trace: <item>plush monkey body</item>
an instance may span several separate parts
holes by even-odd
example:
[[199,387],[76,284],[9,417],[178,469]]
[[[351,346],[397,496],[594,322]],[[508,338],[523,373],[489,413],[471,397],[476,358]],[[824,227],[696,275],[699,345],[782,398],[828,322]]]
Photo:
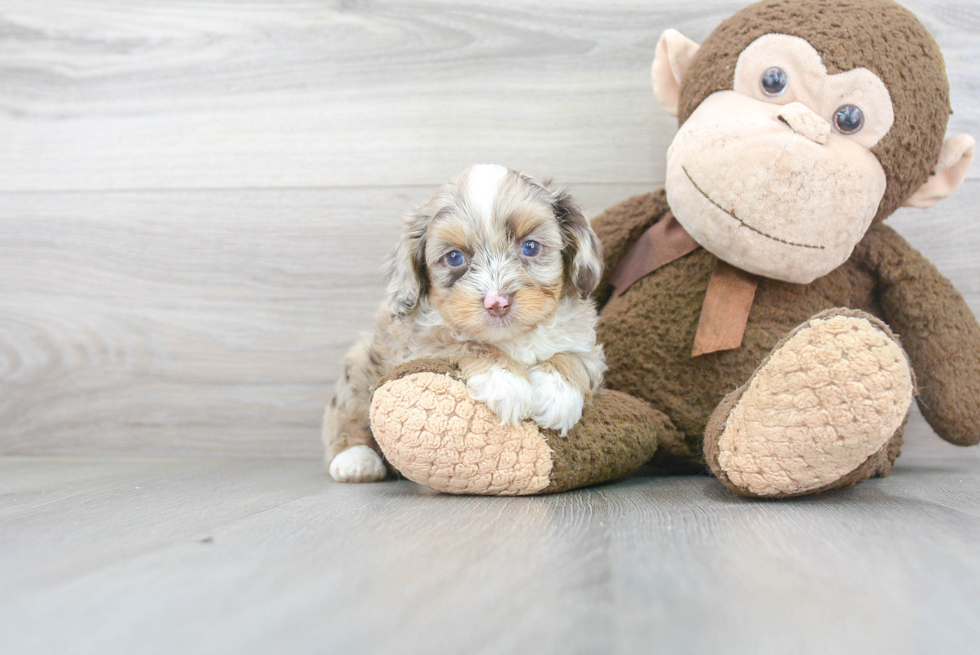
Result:
[[[686,437],[686,450],[693,461],[702,460],[701,439],[710,416],[724,396],[750,376],[764,357],[790,331],[820,311],[841,307],[860,309],[881,317],[873,297],[874,279],[852,260],[806,286],[761,278],[740,348],[691,357],[700,312],[716,258],[702,247],[640,279],[621,295],[611,294],[601,311],[597,337],[604,346],[609,369],[606,378],[606,386],[644,399],[663,412]],[[631,224],[642,229],[661,219],[669,209],[663,190],[629,200],[606,211],[592,222],[607,252],[607,271],[616,268],[615,253],[624,251],[632,240],[622,238],[621,227]]]
[[[959,292],[893,229],[878,223],[870,229],[847,262],[807,285],[761,278],[740,348],[691,357],[699,316],[716,258],[701,248],[645,276],[619,296],[607,287],[598,329],[599,339],[604,343],[609,367],[607,387],[644,399],[665,415],[677,432],[665,431],[656,457],[669,464],[699,466],[703,461],[703,440],[708,421],[725,396],[751,376],[766,355],[795,328],[817,314],[830,310],[851,309],[865,312],[893,325],[929,327],[927,332],[912,330],[903,333],[902,344],[916,354],[912,368],[925,380],[935,379],[941,368],[951,369],[947,358],[952,351],[963,361],[960,370],[948,370],[941,389],[923,385],[923,409],[943,438],[965,446],[980,440],[980,424],[968,410],[957,418],[968,423],[952,430],[948,418],[974,403],[980,390],[974,371],[980,351],[980,332]],[[605,248],[607,270],[612,270],[641,232],[662,218],[670,210],[663,191],[632,198],[606,211],[592,222]],[[872,473],[885,476],[899,453],[900,430]],[[897,296],[919,297],[918,303],[909,305],[893,302]]]
[[[967,134],[944,139],[950,110],[948,84],[940,48],[914,15],[891,0],[762,0],[726,20],[699,46],[671,29],[661,35],[652,69],[654,95],[681,125],[667,153],[666,190],[626,200],[592,221],[603,244],[607,275],[598,330],[608,360],[607,388],[565,440],[544,432],[484,430],[484,422],[471,419],[465,390],[444,367],[414,362],[375,392],[371,427],[392,464],[426,462],[430,472],[415,480],[444,491],[487,494],[555,492],[618,477],[653,457],[671,465],[710,469],[729,489],[751,497],[787,497],[842,487],[889,471],[900,450],[902,425],[914,396],[937,435],[957,445],[980,442],[980,327],[963,299],[936,268],[882,222],[900,206],[927,207],[958,189],[972,161],[976,143]],[[733,346],[730,331],[710,349],[698,347],[702,324],[735,324],[719,307],[747,307],[741,294],[742,304],[718,302],[723,271],[759,280]],[[666,217],[684,229],[648,232],[663,244],[686,231],[688,254],[663,260],[644,232]],[[452,415],[446,420],[430,409],[438,405]],[[449,419],[458,429],[440,428]]]

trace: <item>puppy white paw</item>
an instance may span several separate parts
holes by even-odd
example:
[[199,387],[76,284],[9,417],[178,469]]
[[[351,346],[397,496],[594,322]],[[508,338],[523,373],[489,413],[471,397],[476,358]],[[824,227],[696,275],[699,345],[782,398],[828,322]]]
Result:
[[332,478],[339,482],[359,483],[380,481],[386,476],[386,470],[382,460],[378,453],[366,445],[357,445],[343,451],[334,457],[329,466],[329,472]]
[[473,398],[484,403],[506,424],[516,424],[530,416],[533,402],[533,394],[530,382],[523,377],[514,374],[503,368],[494,367],[489,372],[476,374],[468,378],[466,384]]
[[532,370],[529,375],[534,394],[533,420],[542,428],[556,430],[562,437],[567,436],[569,430],[577,424],[581,418],[584,405],[584,398],[581,392],[559,373],[549,370]]

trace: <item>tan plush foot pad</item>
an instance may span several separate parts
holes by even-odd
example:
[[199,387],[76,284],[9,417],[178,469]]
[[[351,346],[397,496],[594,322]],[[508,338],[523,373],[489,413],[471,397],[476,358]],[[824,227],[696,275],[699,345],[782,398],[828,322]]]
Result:
[[501,420],[483,404],[472,400],[464,383],[442,373],[420,372],[386,382],[375,392],[371,408],[372,432],[389,462],[408,479],[440,491],[455,494],[522,495],[539,493],[547,487],[552,469],[552,452],[535,423],[527,421],[517,426],[499,424]]
[[875,455],[902,425],[914,392],[913,379],[905,352],[877,320],[849,315],[836,315],[812,319],[777,348],[755,374],[725,422],[718,444],[717,463],[737,489],[758,496],[796,495],[831,486]]

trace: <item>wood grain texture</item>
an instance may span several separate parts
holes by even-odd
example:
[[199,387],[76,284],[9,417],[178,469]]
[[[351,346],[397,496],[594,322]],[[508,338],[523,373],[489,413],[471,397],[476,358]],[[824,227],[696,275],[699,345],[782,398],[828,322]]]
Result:
[[[0,7],[0,395],[0,454],[315,456],[320,452],[316,428],[342,354],[358,332],[369,328],[382,291],[377,267],[394,238],[399,216],[453,174],[473,162],[495,160],[567,184],[592,216],[613,203],[659,186],[667,146],[676,128],[654,104],[647,71],[658,34],[673,25],[699,41],[742,2],[615,2],[528,0],[502,5],[484,2],[158,2],[9,0]],[[962,193],[927,212],[904,211],[891,222],[939,265],[980,314],[980,264],[975,255],[980,181],[970,181]],[[974,3],[909,2],[945,48],[957,112],[950,129],[980,134],[980,104],[974,77],[980,12]]]
[[[395,238],[400,214],[432,193],[432,188],[373,189],[9,194],[0,199],[6,210],[0,217],[0,448],[0,454],[170,454],[195,453],[284,456],[320,454],[318,424],[344,353],[359,331],[370,329],[381,296],[380,264]],[[641,189],[602,185],[586,193],[593,207],[602,207]]]
[[[577,183],[643,183],[664,178],[664,154],[675,130],[674,121],[654,105],[648,70],[659,33],[673,26],[699,42],[723,19],[747,3],[740,0],[614,2],[538,0],[505,3],[432,1],[243,3],[230,0],[136,4],[122,0],[5,0],[0,15],[0,190],[211,188],[437,184],[471,163],[491,161]],[[953,91],[952,131],[980,134],[980,112],[975,63],[980,57],[980,10],[973,1],[941,2],[907,0],[943,47]]]
[[473,653],[725,653],[760,655],[848,653],[971,653],[980,638],[980,472],[980,452],[946,447],[903,457],[892,476],[814,498],[777,502],[740,500],[711,478],[638,476],[615,484],[548,497],[494,498],[440,496],[406,481],[344,486],[326,481],[318,464],[309,460],[0,459],[0,631],[5,655],[156,653]]
[[[380,263],[393,238],[401,212],[432,192],[431,188],[7,194],[0,197],[6,211],[0,218],[0,399],[0,454],[288,455],[319,455],[318,423],[342,357],[359,331],[370,329],[381,294]],[[980,182],[971,181],[961,195],[927,212],[903,210],[893,222],[957,284],[980,315],[980,292],[973,208],[980,204]],[[634,185],[573,185],[572,190],[591,212],[651,187]]]

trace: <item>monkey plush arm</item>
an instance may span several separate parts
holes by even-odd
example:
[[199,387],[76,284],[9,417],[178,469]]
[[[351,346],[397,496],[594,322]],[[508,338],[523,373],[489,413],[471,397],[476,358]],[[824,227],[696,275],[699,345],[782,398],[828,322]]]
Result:
[[602,282],[596,294],[600,307],[608,298],[612,289],[607,280],[611,272],[646,229],[661,219],[669,210],[665,190],[658,191],[633,197],[611,207],[592,220],[591,224],[602,244],[604,265]]
[[854,254],[864,258],[869,270],[877,276],[880,301],[886,320],[899,336],[911,360],[919,389],[918,403],[926,420],[943,439],[957,445],[974,445],[980,442],[980,326],[961,295],[933,264],[907,243],[897,232],[879,223],[871,228]]

